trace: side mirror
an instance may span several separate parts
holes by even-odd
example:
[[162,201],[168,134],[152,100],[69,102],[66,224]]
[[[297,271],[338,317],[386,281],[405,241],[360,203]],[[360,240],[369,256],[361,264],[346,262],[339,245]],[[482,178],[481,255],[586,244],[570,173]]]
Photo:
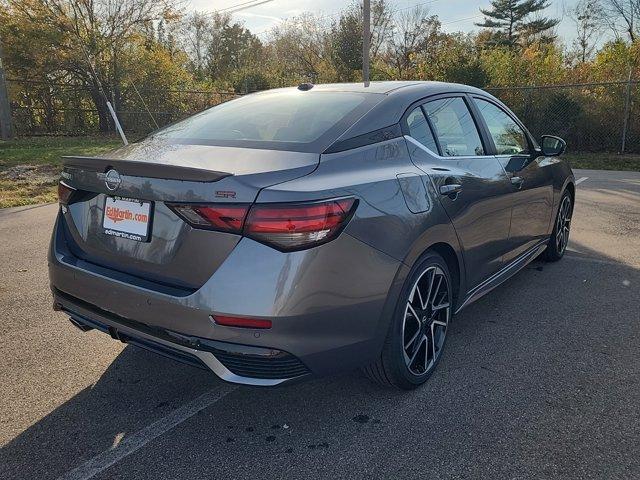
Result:
[[543,155],[551,157],[552,156],[558,156],[564,153],[566,149],[566,142],[562,138],[554,136],[548,135],[543,135],[541,138],[541,147]]

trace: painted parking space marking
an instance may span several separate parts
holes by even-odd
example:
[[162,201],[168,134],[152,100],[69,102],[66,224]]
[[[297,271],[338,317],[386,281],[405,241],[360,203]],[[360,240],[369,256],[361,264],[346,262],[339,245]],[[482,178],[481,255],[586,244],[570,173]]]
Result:
[[114,442],[114,447],[95,456],[76,468],[62,475],[58,480],[87,480],[102,472],[126,457],[142,448],[148,443],[162,435],[223,398],[238,388],[237,386],[222,385],[206,392],[195,399],[183,405],[167,415],[135,433],[128,436],[126,435],[118,442]]
[[587,180],[590,177],[582,177],[576,181],[575,184],[578,185],[583,182]]

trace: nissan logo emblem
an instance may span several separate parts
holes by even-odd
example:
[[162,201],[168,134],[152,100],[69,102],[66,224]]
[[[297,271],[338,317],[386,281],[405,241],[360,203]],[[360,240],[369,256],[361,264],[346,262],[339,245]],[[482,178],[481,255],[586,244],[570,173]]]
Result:
[[112,169],[107,171],[104,178],[105,184],[108,190],[113,191],[118,189],[122,181],[120,174],[116,170]]

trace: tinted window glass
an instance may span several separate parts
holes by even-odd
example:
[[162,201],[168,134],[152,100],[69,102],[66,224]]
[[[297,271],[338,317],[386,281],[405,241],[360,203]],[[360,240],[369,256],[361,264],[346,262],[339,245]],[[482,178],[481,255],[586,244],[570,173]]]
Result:
[[484,151],[480,137],[471,114],[462,98],[456,97],[437,100],[426,103],[424,107],[434,129],[442,149],[442,156],[469,156],[484,155]]
[[297,145],[313,143],[330,130],[341,127],[340,134],[349,126],[375,98],[383,96],[351,92],[303,92],[295,90],[288,90],[247,96],[224,103],[179,122],[157,132],[153,137],[187,140],[207,141],[214,144],[236,144],[242,146],[244,142],[272,143]]
[[419,106],[409,114],[407,118],[407,122],[410,136],[432,151],[436,153],[438,152],[437,146],[431,130],[423,113],[421,108]]
[[497,150],[497,154],[502,155],[527,153],[529,148],[525,133],[517,123],[505,112],[495,105],[487,101],[476,98],[476,103],[486,123]]

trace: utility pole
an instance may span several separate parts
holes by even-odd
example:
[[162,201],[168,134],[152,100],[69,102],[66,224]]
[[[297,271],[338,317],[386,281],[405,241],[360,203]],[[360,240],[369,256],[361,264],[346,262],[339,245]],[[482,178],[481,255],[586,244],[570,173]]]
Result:
[[369,86],[369,77],[370,55],[370,0],[363,0],[363,80],[365,88]]
[[13,138],[12,120],[5,75],[2,61],[3,53],[1,43],[0,45],[0,139],[4,140],[8,140]]

